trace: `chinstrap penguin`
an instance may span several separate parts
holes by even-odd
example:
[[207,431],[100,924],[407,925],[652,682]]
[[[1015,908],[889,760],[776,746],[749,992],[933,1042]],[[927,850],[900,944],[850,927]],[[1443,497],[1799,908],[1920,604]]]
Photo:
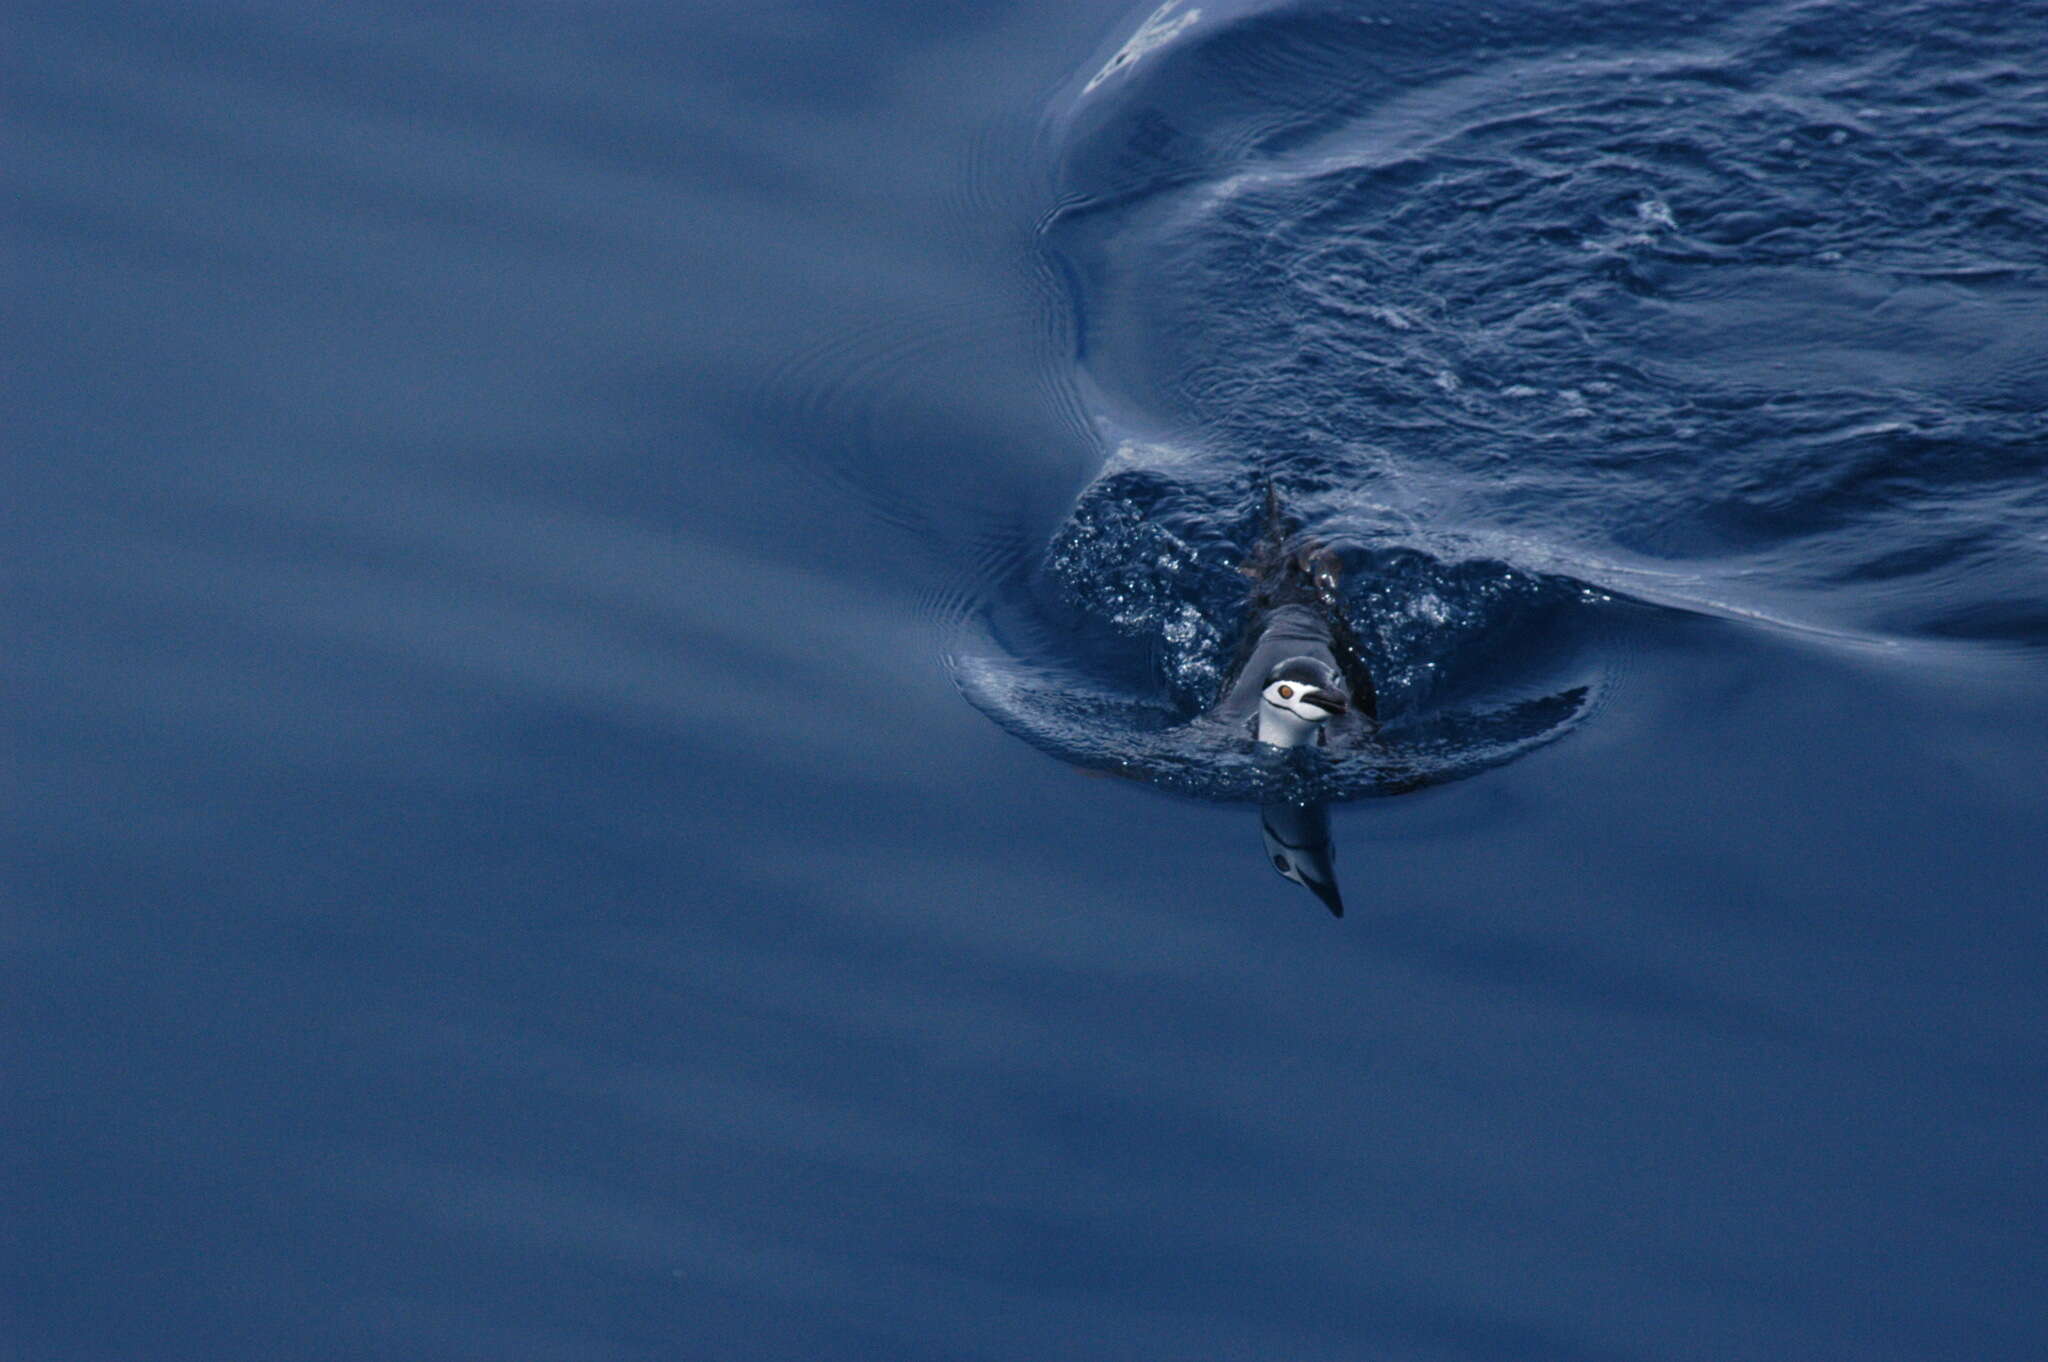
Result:
[[[1210,714],[1242,730],[1257,749],[1280,755],[1296,748],[1344,746],[1364,741],[1376,728],[1378,698],[1341,603],[1336,554],[1314,542],[1293,545],[1276,490],[1267,486],[1264,530],[1259,544],[1240,570],[1252,581],[1242,644],[1230,679]],[[1337,917],[1343,914],[1326,809],[1320,804],[1282,803],[1263,806],[1261,828],[1269,861],[1281,875],[1311,890]]]
[[1260,543],[1239,571],[1252,580],[1242,642],[1230,678],[1210,714],[1243,729],[1258,744],[1281,749],[1312,745],[1325,747],[1359,741],[1373,732],[1377,716],[1376,693],[1341,604],[1336,554],[1314,542],[1289,547],[1289,529],[1276,492],[1268,486],[1265,503],[1265,527]]

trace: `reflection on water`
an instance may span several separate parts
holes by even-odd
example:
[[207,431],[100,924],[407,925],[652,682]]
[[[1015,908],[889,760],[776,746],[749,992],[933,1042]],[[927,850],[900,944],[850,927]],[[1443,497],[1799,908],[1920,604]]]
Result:
[[1332,843],[1327,805],[1319,802],[1304,804],[1281,802],[1261,806],[1260,825],[1267,855],[1278,874],[1310,890],[1335,916],[1342,917],[1345,909],[1335,873],[1335,849]]

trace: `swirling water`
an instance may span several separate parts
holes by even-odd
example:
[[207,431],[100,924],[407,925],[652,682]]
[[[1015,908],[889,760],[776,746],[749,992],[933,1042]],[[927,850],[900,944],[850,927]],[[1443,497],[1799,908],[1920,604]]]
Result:
[[[2047,847],[2042,335],[2048,64],[2039,5],[1047,2],[1023,7],[248,4],[162,9],[94,3],[16,9],[11,120],[8,616],[9,1257],[0,1352],[32,1359],[1423,1358],[2039,1357]],[[1188,739],[1233,647],[1244,553],[1267,479],[1345,562],[1344,588],[1387,696],[1387,739],[1362,766],[1325,772],[1332,822],[1351,913],[1341,925],[1272,876],[1240,806],[1270,793],[1255,762]]]
[[[1494,763],[1564,730],[1602,688],[1598,665],[1531,722],[1475,723],[1439,693],[1482,694],[1583,614],[1624,599],[1887,648],[1948,638],[2037,647],[2048,584],[2043,436],[2048,433],[2048,88],[2012,47],[2048,10],[1933,9],[1879,30],[1845,7],[1736,6],[1711,17],[1662,8],[1522,5],[1507,10],[1265,5],[1232,12],[1165,5],[1078,90],[1055,121],[1059,197],[1042,236],[1065,288],[1078,366],[1108,459],[1051,545],[1029,602],[1056,622],[1021,659],[970,658],[962,680],[989,712],[1056,754],[1220,796],[1241,783],[1189,779],[1131,717],[1090,702],[1073,638],[1092,623],[1151,666],[1135,687],[1182,719],[1215,696],[1241,623],[1243,585],[1231,571],[1257,533],[1262,487],[1279,484],[1310,533],[1349,559],[1348,606],[1394,713],[1377,752],[1383,764],[1435,727],[1459,736],[1393,771],[1450,775]],[[1327,782],[1339,795],[1375,788],[1365,775]]]

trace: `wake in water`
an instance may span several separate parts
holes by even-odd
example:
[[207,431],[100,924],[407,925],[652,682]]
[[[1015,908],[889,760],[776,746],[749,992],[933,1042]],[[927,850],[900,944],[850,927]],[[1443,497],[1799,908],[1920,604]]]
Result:
[[[955,664],[968,697],[1016,734],[1060,757],[1205,798],[1306,803],[1398,792],[1482,770],[1559,736],[1591,711],[1608,682],[1602,622],[1633,603],[1778,627],[1905,656],[1943,646],[2039,647],[2048,637],[2048,423],[2048,56],[2010,39],[2016,22],[2038,32],[2048,10],[1911,4],[1878,27],[1854,4],[1733,4],[1681,26],[1657,6],[1533,1],[1506,11],[1394,2],[1363,6],[1299,3],[1159,6],[1088,67],[1052,120],[1061,198],[1041,237],[1070,314],[1074,386],[1107,455],[1034,569],[1000,588]],[[1342,565],[1342,607],[1382,699],[1374,740],[1306,762],[1275,764],[1203,718],[1226,683],[1246,616],[1242,563],[1258,543],[1261,490],[1270,479]]]

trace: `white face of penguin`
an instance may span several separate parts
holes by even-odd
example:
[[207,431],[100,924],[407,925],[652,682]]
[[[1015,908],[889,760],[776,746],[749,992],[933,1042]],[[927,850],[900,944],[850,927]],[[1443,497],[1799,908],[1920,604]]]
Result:
[[1264,703],[1311,723],[1320,724],[1335,714],[1346,712],[1347,703],[1344,697],[1334,692],[1313,687],[1297,681],[1281,680],[1269,684],[1263,691]]
[[1293,747],[1314,741],[1322,725],[1333,715],[1345,712],[1348,703],[1343,695],[1293,680],[1278,680],[1267,685],[1263,691],[1257,731],[1257,742],[1280,747]]

